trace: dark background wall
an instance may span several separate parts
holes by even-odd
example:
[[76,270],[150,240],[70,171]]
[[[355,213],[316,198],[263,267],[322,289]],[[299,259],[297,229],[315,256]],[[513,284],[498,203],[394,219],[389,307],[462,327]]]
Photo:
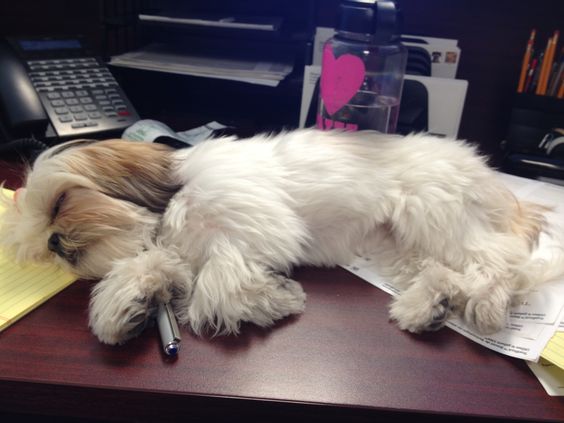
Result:
[[[459,135],[463,138],[478,142],[484,151],[495,156],[499,151],[499,145],[505,136],[525,45],[531,28],[538,28],[538,39],[543,40],[557,28],[564,34],[564,0],[538,0],[534,2],[509,0],[399,0],[404,13],[404,32],[410,34],[452,38],[458,39],[462,51],[458,77],[469,81],[469,89]],[[103,32],[99,17],[102,3],[118,5],[121,1],[65,0],[34,1],[30,0],[4,1],[0,4],[0,36],[18,34],[83,33],[96,49],[101,49],[103,42]],[[339,0],[316,0],[315,5],[314,19],[319,26],[333,26],[337,21]],[[299,8],[306,3],[298,0],[288,1],[288,7]],[[138,0],[120,0],[132,4]],[[154,4],[159,1],[149,1]]]

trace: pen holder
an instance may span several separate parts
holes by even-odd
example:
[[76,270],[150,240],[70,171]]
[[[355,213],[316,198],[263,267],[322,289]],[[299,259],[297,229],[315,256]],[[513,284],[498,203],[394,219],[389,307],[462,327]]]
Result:
[[534,95],[535,94],[517,94],[515,98],[506,139],[505,150],[509,153],[543,154],[539,147],[539,145],[547,133],[556,128],[564,128],[564,100],[555,97]]

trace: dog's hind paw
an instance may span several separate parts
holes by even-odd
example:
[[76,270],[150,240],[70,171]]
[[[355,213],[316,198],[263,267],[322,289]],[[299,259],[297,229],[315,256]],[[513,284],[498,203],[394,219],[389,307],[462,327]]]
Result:
[[497,332],[505,327],[507,316],[507,309],[510,301],[511,300],[503,288],[493,289],[478,295],[471,296],[466,305],[464,312],[465,321],[478,330],[480,334],[487,335]]
[[400,329],[415,333],[419,333],[425,331],[436,331],[443,327],[445,323],[450,316],[452,309],[448,298],[436,295],[427,295],[421,296],[421,292],[416,294],[412,291],[408,290],[395,299],[390,308],[390,318],[395,321]]

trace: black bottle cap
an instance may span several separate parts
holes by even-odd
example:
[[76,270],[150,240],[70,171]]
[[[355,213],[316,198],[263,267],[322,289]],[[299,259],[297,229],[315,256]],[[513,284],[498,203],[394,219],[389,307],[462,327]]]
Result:
[[359,39],[353,35],[358,34],[379,42],[389,42],[398,39],[401,33],[401,13],[395,2],[390,0],[342,0],[340,6],[340,21],[337,29],[340,38],[344,38]]

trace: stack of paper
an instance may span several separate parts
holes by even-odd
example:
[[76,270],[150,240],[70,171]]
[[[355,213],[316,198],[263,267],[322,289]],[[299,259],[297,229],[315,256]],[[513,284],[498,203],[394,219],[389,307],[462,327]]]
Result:
[[[16,264],[11,256],[7,252],[0,250],[0,332],[75,281],[76,277],[54,265],[43,266],[28,264],[24,265]],[[4,189],[0,195],[11,195],[10,191]],[[2,212],[0,207],[0,217]]]
[[238,81],[269,86],[276,86],[294,69],[291,60],[277,59],[261,60],[242,55],[213,52],[198,52],[187,50],[182,50],[159,44],[155,44],[140,50],[112,57],[110,64],[116,66],[204,77]]
[[278,30],[282,23],[282,19],[277,17],[269,17],[220,15],[198,14],[179,15],[179,12],[171,13],[165,13],[158,14],[139,14],[140,21],[151,22],[166,24],[172,24],[213,28],[243,30],[266,31],[272,32]]
[[[528,360],[535,369],[535,374],[544,374],[548,372],[552,375],[550,380],[558,380],[558,385],[547,391],[553,395],[564,395],[564,278],[540,285],[523,299],[522,303],[512,308],[509,312],[506,328],[490,336],[483,336],[477,333],[458,318],[452,318],[447,322],[447,326],[481,345],[503,354]],[[558,226],[564,222],[564,188],[551,184],[504,174],[499,174],[504,182],[518,198],[555,207],[554,211],[550,213],[549,221],[555,226],[554,234],[564,234],[564,228]],[[343,267],[391,295],[399,295],[398,289],[384,278],[379,275],[375,257],[359,257],[349,265]],[[562,240],[550,238],[546,234],[542,234],[537,255],[547,258],[554,248],[562,247]],[[541,356],[550,362],[550,365],[536,364]]]

